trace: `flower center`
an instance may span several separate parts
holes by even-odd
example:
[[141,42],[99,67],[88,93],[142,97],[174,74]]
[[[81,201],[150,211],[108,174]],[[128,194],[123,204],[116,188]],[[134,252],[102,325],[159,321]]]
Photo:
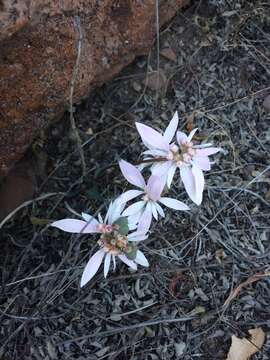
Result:
[[190,163],[193,157],[196,153],[196,151],[193,147],[193,143],[191,142],[182,142],[180,148],[176,145],[172,145],[167,155],[167,159],[174,162],[177,166],[180,166],[184,164]]
[[109,252],[113,255],[118,255],[122,253],[127,251],[128,247],[128,241],[127,236],[122,235],[117,232],[118,231],[113,231],[109,233],[103,233],[100,238],[98,242],[99,245],[103,248],[105,252]]

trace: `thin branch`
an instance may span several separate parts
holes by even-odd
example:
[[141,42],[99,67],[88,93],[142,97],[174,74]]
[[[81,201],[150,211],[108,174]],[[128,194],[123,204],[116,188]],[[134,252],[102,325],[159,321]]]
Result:
[[78,72],[79,64],[81,55],[82,41],[83,38],[81,28],[80,19],[77,15],[74,20],[74,24],[77,30],[79,35],[77,49],[77,56],[73,71],[71,82],[70,91],[70,107],[69,105],[70,119],[71,129],[73,133],[78,149],[81,159],[82,171],[82,175],[85,176],[86,172],[86,166],[84,154],[82,146],[82,142],[77,128],[76,125],[73,113],[73,100],[74,88]]

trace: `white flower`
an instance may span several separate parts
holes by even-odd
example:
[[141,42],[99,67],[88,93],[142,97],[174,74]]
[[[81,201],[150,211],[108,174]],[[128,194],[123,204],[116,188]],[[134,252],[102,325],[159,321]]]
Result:
[[80,233],[84,234],[91,233],[97,233],[101,234],[98,244],[100,248],[89,260],[83,272],[81,280],[81,287],[91,280],[98,270],[104,258],[104,277],[106,278],[112,261],[114,270],[116,266],[116,258],[118,258],[132,269],[137,270],[137,264],[144,266],[149,266],[149,264],[143,253],[136,248],[136,242],[144,240],[148,237],[143,231],[136,231],[132,233],[128,233],[130,229],[128,219],[121,214],[125,205],[117,200],[110,204],[109,208],[104,220],[104,222],[100,214],[98,216],[98,220],[91,216],[85,213],[82,213],[83,220],[71,219],[63,219],[54,222],[50,225],[70,233]]
[[120,160],[119,165],[122,173],[128,182],[140,188],[142,190],[130,190],[124,193],[119,197],[119,201],[124,203],[138,196],[142,196],[141,200],[131,205],[123,212],[123,216],[129,216],[129,221],[135,224],[138,223],[137,230],[145,232],[149,230],[153,217],[158,221],[158,215],[165,217],[162,207],[158,204],[160,203],[170,208],[177,210],[189,210],[189,207],[183,203],[175,199],[166,197],[161,197],[161,194],[164,188],[165,182],[165,178],[152,175],[150,176],[147,185],[139,170],[131,164],[123,160]]

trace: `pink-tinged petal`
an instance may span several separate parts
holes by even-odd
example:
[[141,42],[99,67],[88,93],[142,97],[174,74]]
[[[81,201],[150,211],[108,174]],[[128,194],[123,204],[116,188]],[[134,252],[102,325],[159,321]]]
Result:
[[129,241],[142,241],[148,238],[148,235],[144,234],[146,233],[141,231],[139,232],[140,231],[136,231],[132,233],[127,236]]
[[155,204],[157,211],[161,217],[165,217],[165,214],[161,206],[156,202]]
[[170,188],[171,186],[172,181],[175,174],[175,172],[177,168],[177,166],[173,164],[169,169],[168,173],[167,174],[167,187]]
[[188,137],[188,138],[189,143],[192,139],[195,133],[197,132],[198,128],[194,128],[196,129],[193,129],[190,133]]
[[83,272],[80,285],[82,287],[88,282],[92,279],[97,272],[101,264],[105,254],[104,250],[101,249],[95,253],[90,259],[87,264]]
[[104,277],[106,278],[108,274],[110,266],[111,260],[111,254],[109,253],[107,253],[105,257],[104,264]]
[[119,165],[122,173],[128,182],[140,188],[144,189],[145,187],[145,182],[143,177],[140,171],[133,165],[129,163],[124,160],[120,160]]
[[167,151],[155,149],[151,150],[148,150],[143,152],[144,155],[150,155],[154,157],[165,157],[167,153]]
[[181,166],[180,169],[180,175],[184,185],[186,191],[191,200],[196,203],[196,194],[195,181],[191,168],[188,166]]
[[186,211],[190,209],[189,207],[182,202],[172,198],[166,197],[161,197],[160,200],[161,203],[166,206],[175,210],[179,210]]
[[122,216],[130,216],[136,214],[142,210],[145,205],[145,201],[141,201],[137,202],[131,205],[123,212]]
[[137,270],[137,266],[135,262],[131,260],[130,260],[124,255],[118,255],[119,259],[127,265],[134,270]]
[[200,156],[202,157],[212,155],[217,153],[222,149],[220,148],[215,147],[211,147],[209,148],[201,149],[197,149],[196,151],[199,157]]
[[195,164],[193,164],[192,168],[192,172],[194,177],[195,183],[196,193],[196,197],[194,202],[198,205],[200,205],[202,201],[202,198],[204,186],[204,176],[202,170]]
[[160,176],[165,175],[167,174],[169,170],[172,165],[172,161],[160,161],[162,162],[158,162],[154,163],[152,167],[151,166],[151,171],[153,175]]
[[149,231],[152,220],[152,214],[151,205],[152,204],[148,203],[145,209],[140,218],[138,225],[137,230],[140,231],[147,233]]
[[159,177],[160,176],[151,175],[148,181],[146,188],[146,194],[148,195],[151,200],[156,201],[159,199],[166,183],[166,178],[165,176]]
[[179,120],[177,111],[176,111],[173,117],[165,131],[163,137],[166,141],[169,144],[172,140],[174,136],[177,129]]
[[169,145],[160,133],[150,127],[140,123],[136,123],[136,126],[139,133],[143,142],[150,145],[150,150],[151,148],[158,149],[167,150],[169,149]]
[[201,169],[205,171],[209,171],[211,169],[211,165],[208,157],[206,156],[202,157],[202,156],[195,155],[193,159],[193,162],[198,165]]
[[99,224],[97,220],[93,218],[91,219],[89,224],[85,221],[74,219],[64,219],[53,222],[51,225],[52,226],[67,232],[70,233],[80,233],[84,234],[89,233],[98,233],[97,226]]
[[112,210],[110,215],[108,219],[108,223],[111,224],[112,224],[120,217],[123,210],[125,206],[125,203],[121,203],[119,200],[119,198],[117,198],[113,203]]
[[126,203],[131,200],[138,196],[143,194],[143,191],[137,190],[129,190],[119,196],[119,198],[118,198],[121,203]]
[[178,131],[176,135],[177,141],[180,146],[182,145],[180,144],[187,142],[188,140],[188,138],[186,134],[180,131]]
[[137,250],[137,254],[135,259],[134,261],[140,265],[144,266],[145,267],[149,267],[149,263],[145,256],[142,252],[143,251]]

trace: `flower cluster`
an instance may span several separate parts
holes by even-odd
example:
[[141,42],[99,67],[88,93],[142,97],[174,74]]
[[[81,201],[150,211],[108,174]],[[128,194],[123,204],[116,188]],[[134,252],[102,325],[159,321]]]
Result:
[[[176,111],[163,135],[150,127],[140,123],[136,123],[136,127],[147,150],[143,152],[143,159],[138,168],[124,160],[120,160],[119,164],[122,174],[129,183],[137,188],[124,192],[115,201],[111,202],[104,220],[99,213],[97,219],[85,213],[81,214],[83,220],[73,219],[64,219],[54,222],[50,225],[70,233],[91,234],[97,233],[101,235],[98,241],[99,249],[89,260],[83,272],[81,280],[81,287],[91,280],[98,270],[104,259],[104,277],[106,278],[112,262],[113,269],[116,269],[116,259],[120,260],[136,271],[137,265],[150,266],[142,251],[138,250],[138,243],[148,238],[148,234],[152,221],[165,216],[164,211],[161,205],[176,210],[186,211],[190,208],[179,200],[162,196],[165,187],[170,188],[177,169],[179,169],[181,179],[185,189],[191,200],[199,206],[202,201],[204,182],[203,171],[210,170],[211,166],[209,156],[219,152],[220,148],[213,147],[209,144],[196,145],[192,140],[197,129],[193,130],[188,136],[182,132],[177,131],[179,119]],[[141,171],[150,165],[151,175],[146,183]],[[139,200],[126,207],[126,204],[137,197]]]

